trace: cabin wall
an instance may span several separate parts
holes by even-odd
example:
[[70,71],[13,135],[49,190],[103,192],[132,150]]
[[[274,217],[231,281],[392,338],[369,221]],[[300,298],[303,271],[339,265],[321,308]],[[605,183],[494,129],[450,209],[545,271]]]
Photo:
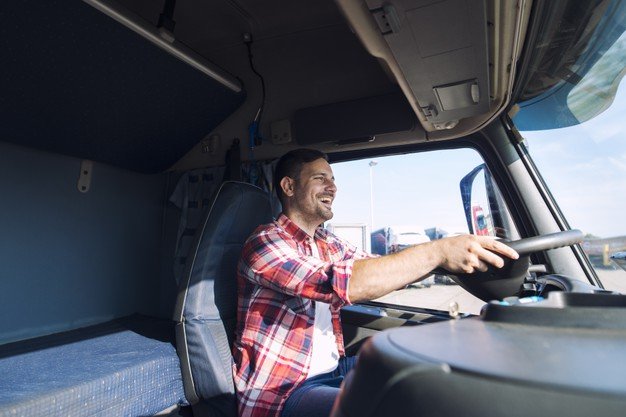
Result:
[[166,226],[164,215],[168,178],[166,174],[144,175],[94,162],[90,191],[80,193],[77,188],[81,160],[56,154],[42,152],[0,142],[0,295],[0,343],[23,339],[89,325],[134,313],[140,313],[168,317],[171,313],[173,281],[171,267],[165,254],[169,250],[163,243]]

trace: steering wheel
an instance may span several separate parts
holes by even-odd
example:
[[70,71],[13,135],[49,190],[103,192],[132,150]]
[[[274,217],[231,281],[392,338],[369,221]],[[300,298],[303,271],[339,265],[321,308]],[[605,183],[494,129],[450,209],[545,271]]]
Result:
[[530,262],[529,256],[537,252],[569,246],[582,242],[584,235],[580,230],[570,230],[511,241],[501,241],[518,252],[519,258],[515,260],[504,257],[504,266],[500,269],[489,265],[486,272],[478,271],[468,274],[445,271],[443,274],[450,276],[455,282],[472,294],[485,301],[497,299],[498,300],[517,294],[527,275]]

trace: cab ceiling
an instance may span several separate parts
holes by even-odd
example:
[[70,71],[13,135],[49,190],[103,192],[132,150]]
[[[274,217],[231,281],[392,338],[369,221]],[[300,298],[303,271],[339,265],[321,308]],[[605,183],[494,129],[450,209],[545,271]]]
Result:
[[[531,2],[448,0],[355,0],[281,1],[240,0],[216,2],[193,1],[176,3],[175,37],[242,80],[248,96],[242,108],[210,133],[221,145],[221,150],[211,154],[202,151],[209,147],[199,144],[173,167],[184,169],[221,163],[225,149],[233,138],[239,137],[245,149],[248,137],[247,129],[261,103],[260,81],[250,70],[242,34],[249,31],[253,36],[252,50],[255,69],[264,77],[267,89],[260,132],[264,139],[263,145],[254,149],[254,159],[275,158],[291,148],[305,145],[332,152],[454,138],[470,134],[485,126],[507,106],[524,26],[523,17],[527,17]],[[274,145],[271,124],[281,121],[290,123],[291,142]],[[145,9],[150,2],[130,2],[128,6],[156,20],[159,12],[155,6],[149,14]],[[397,20],[395,31],[385,30],[384,23],[391,18],[385,15],[381,25],[380,10]],[[375,110],[359,115],[354,112],[373,102],[381,104]],[[413,115],[410,120],[405,117],[390,117],[400,106],[402,115],[407,108]],[[391,106],[386,106],[387,100],[398,100]],[[252,155],[243,151],[243,159]]]
[[[5,50],[13,51],[20,65],[4,66],[3,90],[16,92],[15,97],[3,96],[2,111],[18,121],[7,131],[6,125],[0,139],[146,172],[191,168],[223,164],[225,152],[236,137],[241,140],[243,158],[270,159],[303,144],[331,152],[402,144],[410,142],[459,136],[477,128],[503,106],[507,88],[500,77],[494,77],[514,55],[509,43],[485,46],[488,39],[502,40],[501,33],[513,34],[517,17],[507,8],[494,6],[507,1],[487,1],[484,12],[474,13],[479,21],[462,26],[475,35],[464,42],[482,51],[475,66],[479,75],[461,74],[463,60],[449,60],[437,75],[430,66],[416,72],[414,65],[415,49],[430,41],[418,38],[416,46],[381,33],[373,12],[385,5],[369,0],[211,0],[160,1],[148,0],[92,0],[43,3],[27,0],[28,13],[9,7],[16,17],[7,19],[14,25],[4,31]],[[126,19],[137,22],[198,57],[241,88],[241,92],[225,87],[151,43],[86,3],[114,5]],[[415,8],[434,11],[434,16],[446,16],[449,9],[461,20],[474,3],[469,0],[396,0],[394,12],[406,30],[390,35],[398,37],[420,33],[437,38],[436,30],[445,31],[445,25],[430,24],[428,31],[416,32],[414,26],[425,20]],[[263,110],[260,126],[261,145],[248,154],[248,128],[261,106]],[[161,15],[173,4],[172,31],[157,31]],[[251,33],[252,63],[265,82],[265,98],[262,94],[261,78],[252,71],[244,36]],[[481,109],[475,121],[452,101],[460,97],[463,104]],[[445,107],[466,118],[457,125],[440,116]],[[439,40],[453,47],[464,33],[458,31]],[[428,104],[413,86],[416,79],[427,87]],[[275,122],[287,131],[286,140],[275,140]],[[481,84],[481,103],[471,103],[477,82]],[[437,135],[433,122],[452,129]],[[488,21],[497,22],[489,32],[482,26]],[[56,42],[36,33],[54,33]],[[440,74],[454,74],[448,83]],[[22,28],[15,27],[15,22],[30,23]],[[437,78],[432,86],[422,81]],[[401,54],[409,44],[410,54]],[[439,93],[439,103],[430,99]],[[491,92],[491,102],[484,102]]]
[[[252,72],[243,35],[249,32],[252,36],[251,47],[254,67],[265,80],[266,92],[260,129],[263,144],[254,150],[254,159],[274,158],[291,148],[304,145],[334,151],[336,142],[353,138],[345,124],[351,122],[358,132],[368,130],[362,126],[371,120],[371,113],[358,117],[351,109],[351,103],[357,102],[356,108],[362,108],[361,102],[380,97],[381,106],[391,95],[396,107],[410,108],[392,74],[386,71],[379,60],[366,51],[359,38],[350,27],[335,2],[331,0],[260,1],[209,1],[176,1],[174,16],[176,38],[220,67],[242,80],[248,98],[239,110],[208,135],[204,143],[213,135],[217,144],[217,150],[210,153],[205,151],[210,147],[198,144],[173,168],[186,169],[222,163],[224,153],[235,137],[241,139],[243,159],[248,159],[248,128],[262,102],[260,79]],[[152,2],[124,1],[127,7],[149,19],[156,25],[163,4],[156,5]],[[292,140],[285,144],[273,144],[271,123],[289,121]],[[405,118],[399,128],[394,125],[382,126],[378,123],[371,127],[379,132],[410,128],[413,132],[419,124],[414,114],[409,122]],[[330,118],[319,118],[315,124],[309,116],[319,109],[321,114],[327,114],[323,106],[338,106],[345,110]],[[298,119],[297,113],[304,110],[306,114]],[[316,133],[310,134],[297,136],[297,132]],[[366,139],[369,135],[356,134]],[[297,120],[310,122],[296,124]]]

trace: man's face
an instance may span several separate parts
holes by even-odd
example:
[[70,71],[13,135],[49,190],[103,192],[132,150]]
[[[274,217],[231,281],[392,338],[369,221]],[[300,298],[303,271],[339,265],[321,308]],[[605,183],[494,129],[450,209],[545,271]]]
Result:
[[329,220],[333,217],[332,206],[336,193],[337,189],[334,182],[334,176],[331,168],[328,162],[322,158],[309,163],[305,163],[302,168],[299,178],[295,180],[294,193],[292,201],[291,208],[298,211],[301,217],[308,222],[319,225],[325,221]]

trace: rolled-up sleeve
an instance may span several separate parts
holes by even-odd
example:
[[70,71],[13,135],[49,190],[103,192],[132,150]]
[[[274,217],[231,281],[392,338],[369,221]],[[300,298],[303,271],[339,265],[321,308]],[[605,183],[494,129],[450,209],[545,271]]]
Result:
[[332,267],[333,273],[332,285],[338,300],[333,300],[332,305],[336,307],[340,307],[344,305],[350,305],[352,304],[349,298],[348,293],[349,283],[352,276],[352,272],[355,259],[351,258],[346,260],[335,263]]
[[348,297],[350,279],[352,276],[354,262],[358,260],[373,258],[379,257],[376,255],[370,254],[358,248],[354,245],[334,235],[332,244],[340,248],[343,255],[342,261],[336,263],[335,275],[349,278],[337,283],[344,286],[336,289],[337,293],[342,293],[343,305],[351,305],[352,303]]
[[312,256],[303,255],[298,249],[297,243],[287,234],[274,229],[255,234],[246,242],[239,265],[239,274],[255,284],[292,296],[298,296],[327,303],[339,307],[349,303],[347,291],[350,278],[353,270],[354,258],[350,257],[334,262],[327,262]]

